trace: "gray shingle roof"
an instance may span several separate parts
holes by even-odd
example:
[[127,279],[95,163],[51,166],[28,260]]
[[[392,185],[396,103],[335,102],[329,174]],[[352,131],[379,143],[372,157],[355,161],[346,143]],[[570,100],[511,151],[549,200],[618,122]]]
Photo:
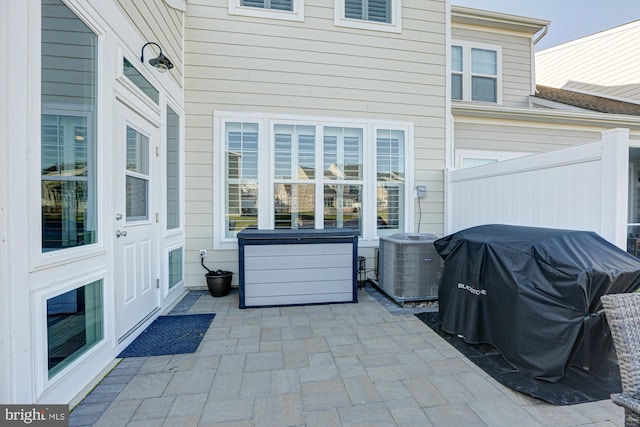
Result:
[[605,97],[589,95],[564,89],[555,88],[541,85],[536,86],[537,91],[535,96],[539,98],[599,112],[613,114],[632,115],[636,115],[640,116],[640,105],[617,100],[610,99]]

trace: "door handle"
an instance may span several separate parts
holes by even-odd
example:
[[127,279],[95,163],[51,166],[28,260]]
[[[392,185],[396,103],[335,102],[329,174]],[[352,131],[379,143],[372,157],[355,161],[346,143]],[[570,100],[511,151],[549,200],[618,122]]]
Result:
[[122,214],[118,212],[118,213],[115,214],[115,218],[116,220],[120,220],[124,217],[123,216]]
[[116,238],[125,237],[127,236],[127,231],[116,230],[115,232]]

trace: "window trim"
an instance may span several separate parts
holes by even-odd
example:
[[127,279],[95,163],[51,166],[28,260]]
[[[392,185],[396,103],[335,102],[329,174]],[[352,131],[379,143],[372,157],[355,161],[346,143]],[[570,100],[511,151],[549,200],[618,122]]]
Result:
[[[124,192],[124,205],[126,208],[128,195],[126,191],[127,177],[143,180],[146,184],[146,217],[140,216],[136,216],[128,217],[128,213],[124,211],[124,226],[131,226],[141,224],[147,224],[153,222],[153,195],[151,191],[154,177],[154,164],[154,155],[153,151],[155,146],[153,135],[132,121],[128,119],[124,122],[125,134],[125,141],[127,137],[126,132],[130,129],[147,139],[147,167],[148,169],[146,173],[135,171],[131,171],[126,168],[126,164],[122,165],[125,187],[122,191]],[[125,142],[124,147],[125,152],[123,158],[127,161],[127,152],[128,148]]]
[[391,23],[386,23],[348,18],[345,17],[345,0],[334,0],[334,25],[340,27],[354,28],[359,29],[379,31],[394,33],[402,33],[402,0],[390,0],[391,4],[390,12],[391,12]]
[[[184,115],[182,111],[174,106],[171,102],[166,102],[165,107],[162,140],[162,149],[164,156],[161,167],[162,191],[161,201],[162,205],[163,219],[162,229],[163,237],[181,233],[184,228],[184,160],[185,156],[184,151]],[[178,188],[178,226],[173,228],[168,228],[168,186],[167,188],[168,168],[167,162],[168,160],[168,122],[167,117],[169,108],[178,118],[178,142],[177,140],[178,170],[177,182]]]
[[228,5],[228,12],[230,15],[234,15],[273,19],[293,21],[304,22],[304,0],[292,0],[293,11],[286,11],[270,9],[259,8],[247,6],[242,6],[241,0],[229,0]]
[[[186,253],[184,241],[178,241],[164,246],[164,259],[166,262],[166,268],[164,274],[165,284],[163,287],[163,297],[165,298],[172,293],[181,293],[184,289],[186,277]],[[182,253],[181,266],[182,277],[180,281],[176,283],[173,287],[170,287],[170,267],[169,258],[171,251],[181,250]]]
[[[448,95],[453,102],[466,102],[481,103],[493,105],[502,105],[503,102],[502,97],[503,76],[502,69],[502,46],[456,40],[452,40],[447,53],[448,57],[449,74],[448,78],[451,80],[453,74],[462,75],[462,99],[453,99],[450,88]],[[487,77],[487,75],[478,73],[474,74],[471,69],[471,49],[479,49],[495,51],[497,56],[496,85],[496,102],[480,101],[472,100],[472,79],[474,76]],[[462,73],[454,71],[451,62],[452,60],[451,47],[458,46],[462,48],[462,55],[463,69]]]
[[[372,138],[374,159],[377,159],[377,136],[378,130],[391,130],[404,131],[405,144],[404,165],[405,170],[404,193],[404,216],[403,220],[404,230],[397,230],[395,233],[403,233],[412,228],[413,220],[412,214],[413,212],[413,201],[414,197],[413,190],[413,156],[408,153],[413,153],[413,128],[408,130],[401,126],[374,125]],[[377,191],[378,185],[377,166],[377,162],[374,162],[375,166],[371,171],[372,177],[372,200],[376,211],[375,220],[372,216],[371,220],[376,222],[373,225],[376,231],[376,238],[387,236],[394,233],[386,232],[380,236],[377,230]]]
[[[267,184],[258,186],[258,229],[273,229],[275,218],[273,206],[275,172],[272,165],[274,160],[274,144],[273,131],[276,125],[282,124],[291,125],[312,125],[320,129],[327,127],[351,127],[363,129],[363,165],[375,165],[376,154],[376,144],[375,137],[378,129],[401,130],[405,132],[405,153],[413,153],[414,122],[310,116],[283,115],[267,113],[252,113],[218,111],[214,113],[213,188],[213,204],[222,208],[213,209],[213,249],[237,249],[237,238],[225,238],[225,208],[226,204],[225,175],[225,130],[227,122],[257,123],[259,144],[262,150],[258,158],[258,182]],[[374,212],[373,215],[363,215],[361,220],[362,234],[359,239],[361,245],[376,245],[378,238],[376,216],[376,196],[377,180],[376,167],[365,167],[362,180],[352,182],[362,184],[362,198],[363,212]],[[405,229],[398,232],[410,232],[413,228],[414,209],[413,180],[413,156],[407,155],[405,159],[404,220]],[[322,175],[322,156],[316,150],[316,174]],[[316,132],[316,138],[322,138],[324,132]],[[324,190],[316,186],[316,194]],[[315,227],[323,227],[319,222]],[[319,207],[316,199],[316,212]]]
[[[56,384],[66,381],[73,377],[78,378],[85,378],[90,371],[92,365],[88,362],[109,347],[109,338],[111,330],[106,320],[109,315],[110,311],[106,297],[108,290],[107,271],[103,268],[79,274],[75,274],[45,285],[43,288],[34,292],[34,323],[41,326],[34,329],[38,331],[34,337],[34,360],[38,361],[34,370],[35,385],[36,393],[39,395]],[[102,292],[103,336],[101,340],[97,342],[51,377],[49,377],[48,360],[47,301],[54,297],[90,284],[97,281],[102,281]]]
[[462,164],[465,159],[478,159],[495,160],[499,162],[525,156],[535,154],[531,152],[519,152],[511,151],[489,150],[467,149],[455,149],[455,169],[463,169]]
[[[96,209],[98,213],[96,220],[96,241],[91,244],[67,248],[62,250],[43,252],[42,248],[41,181],[41,159],[39,154],[30,160],[29,167],[31,177],[27,185],[31,191],[28,200],[29,217],[37,226],[28,238],[30,243],[29,256],[29,271],[36,271],[58,264],[106,253],[104,230],[104,215],[99,214],[105,210],[104,194],[97,192],[96,197]],[[97,36],[96,55],[96,107],[99,111],[104,102],[104,95],[107,84],[102,77],[105,67],[104,57],[106,32],[103,22],[97,20],[81,5],[77,1],[63,0],[63,4],[85,25]],[[41,139],[41,115],[46,113],[63,114],[76,114],[84,108],[65,104],[52,103],[42,107],[42,100],[41,83],[39,79],[37,85],[34,89],[38,96],[38,100],[31,106],[31,112],[36,119],[33,124],[33,128],[36,138]],[[96,170],[94,178],[97,183],[102,182],[104,175],[102,152],[103,136],[101,130],[105,124],[98,113],[95,117],[95,147],[96,153],[95,166]],[[42,64],[41,60],[42,46],[40,41],[33,69],[40,76]],[[34,17],[37,30],[34,34],[34,40],[39,40],[41,36],[41,15],[37,13]]]

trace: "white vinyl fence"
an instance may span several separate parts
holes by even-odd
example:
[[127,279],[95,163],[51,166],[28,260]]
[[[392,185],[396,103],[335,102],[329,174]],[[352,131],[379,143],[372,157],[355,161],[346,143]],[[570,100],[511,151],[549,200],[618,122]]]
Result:
[[626,241],[629,153],[629,129],[613,129],[602,133],[602,140],[595,142],[550,152],[523,157],[467,169],[446,171],[445,181],[447,198],[445,231],[449,234],[469,227],[485,224],[505,224],[594,231],[621,248],[626,249]]

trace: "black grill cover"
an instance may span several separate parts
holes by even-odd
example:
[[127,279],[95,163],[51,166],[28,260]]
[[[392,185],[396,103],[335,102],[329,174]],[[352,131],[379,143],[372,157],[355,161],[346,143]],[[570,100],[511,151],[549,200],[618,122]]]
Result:
[[554,382],[562,378],[570,365],[600,373],[598,369],[606,365],[613,347],[601,306],[600,298],[603,294],[632,292],[640,287],[640,261],[592,232],[500,225],[485,225],[467,229],[434,241],[434,246],[445,262],[439,289],[439,312],[443,330],[449,333],[461,335],[468,343],[489,343],[496,347],[506,360],[528,376]]

